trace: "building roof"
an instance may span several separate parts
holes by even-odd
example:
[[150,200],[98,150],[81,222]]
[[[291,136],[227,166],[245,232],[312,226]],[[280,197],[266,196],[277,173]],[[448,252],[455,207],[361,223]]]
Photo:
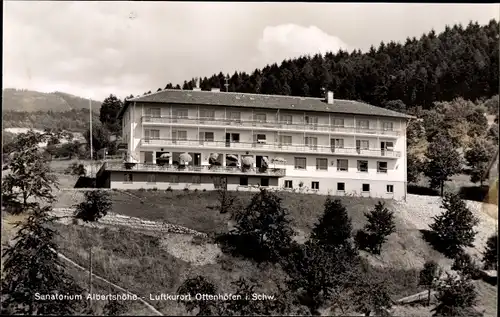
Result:
[[158,92],[134,98],[127,99],[124,106],[119,113],[119,117],[121,117],[131,102],[158,103],[181,104],[210,105],[226,106],[250,108],[255,108],[307,111],[353,114],[404,118],[414,118],[413,116],[374,106],[363,102],[357,101],[334,99],[334,104],[327,104],[323,98],[304,97],[277,95],[271,95],[229,92],[198,91],[190,90],[183,90],[167,89]]

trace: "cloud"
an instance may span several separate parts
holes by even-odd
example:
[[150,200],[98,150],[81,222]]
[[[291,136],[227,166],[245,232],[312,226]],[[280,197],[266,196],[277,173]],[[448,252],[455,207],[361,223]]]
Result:
[[322,30],[315,26],[306,27],[294,24],[283,24],[275,26],[269,26],[264,29],[258,43],[259,59],[267,63],[279,62],[284,59],[298,57],[302,55],[319,53],[324,54],[331,51],[336,52],[340,49],[348,49],[348,45],[338,37],[328,34]]

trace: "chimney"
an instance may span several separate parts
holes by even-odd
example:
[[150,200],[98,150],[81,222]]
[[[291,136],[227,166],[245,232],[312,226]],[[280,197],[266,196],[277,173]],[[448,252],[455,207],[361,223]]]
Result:
[[211,88],[211,92],[221,92],[221,89],[219,88]]
[[327,91],[326,96],[326,100],[327,104],[332,104],[333,106],[334,102],[334,93],[331,91]]

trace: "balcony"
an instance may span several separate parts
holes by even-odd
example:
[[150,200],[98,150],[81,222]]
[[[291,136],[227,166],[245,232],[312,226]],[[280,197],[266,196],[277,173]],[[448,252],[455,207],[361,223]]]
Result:
[[221,128],[226,127],[235,127],[249,129],[259,128],[265,130],[274,130],[297,131],[304,132],[304,131],[325,133],[378,135],[383,136],[397,137],[401,134],[398,130],[390,129],[380,129],[353,127],[338,126],[317,124],[291,123],[286,123],[275,120],[260,121],[210,118],[205,118],[171,117],[167,116],[163,117],[143,116],[141,121],[145,125],[184,125],[196,127],[200,125],[216,126]]
[[256,150],[260,152],[277,152],[290,153],[325,154],[347,156],[372,157],[397,158],[401,157],[402,152],[384,149],[371,149],[349,148],[337,148],[329,146],[320,145],[290,144],[271,143],[220,141],[186,140],[162,139],[141,139],[141,146],[146,147],[159,147],[168,146],[172,148],[189,148],[198,149],[202,148],[211,149],[231,149],[245,151],[252,150]]
[[195,174],[209,174],[238,175],[280,177],[287,175],[285,169],[279,168],[268,168],[264,170],[256,168],[250,168],[246,170],[237,167],[211,166],[195,166],[161,165],[153,164],[131,163],[122,163],[106,162],[103,168],[104,170],[113,171],[129,171],[152,172],[182,173]]

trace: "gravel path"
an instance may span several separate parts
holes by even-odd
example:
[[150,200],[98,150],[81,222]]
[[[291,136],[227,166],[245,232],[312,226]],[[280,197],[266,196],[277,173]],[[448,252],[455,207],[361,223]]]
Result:
[[[437,216],[443,212],[441,205],[441,197],[413,195],[409,194],[406,202],[400,202],[396,203],[397,211],[403,220],[419,229],[429,229],[429,226],[433,221],[432,217]],[[480,258],[486,244],[487,239],[492,235],[498,232],[497,220],[489,215],[486,209],[497,208],[497,206],[474,201],[466,201],[466,203],[475,216],[479,218],[479,224],[476,228],[477,233],[475,241],[475,247],[466,249],[470,254],[476,258]]]

